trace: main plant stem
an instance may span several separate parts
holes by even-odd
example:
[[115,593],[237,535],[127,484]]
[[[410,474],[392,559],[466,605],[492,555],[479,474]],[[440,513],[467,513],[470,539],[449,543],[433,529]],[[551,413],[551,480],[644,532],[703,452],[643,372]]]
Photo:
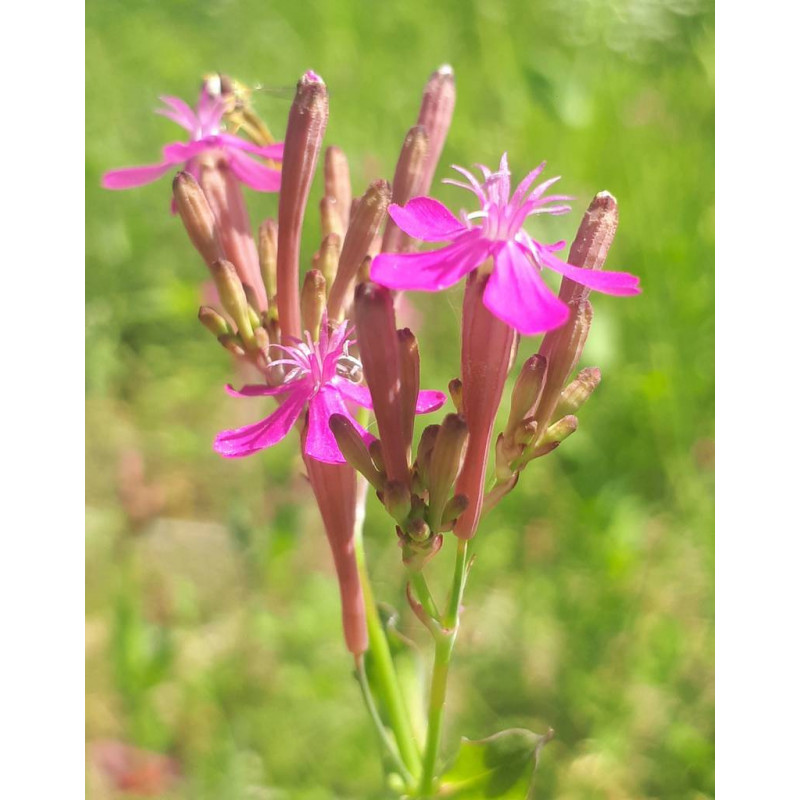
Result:
[[367,573],[363,540],[363,508],[357,515],[354,540],[357,563],[364,599],[372,665],[379,694],[384,701],[390,726],[394,734],[400,756],[409,772],[414,776],[419,775],[421,767],[418,748],[413,735],[410,719],[399,685],[390,650],[381,621]]
[[440,745],[449,669],[458,629],[461,605],[467,574],[468,540],[459,539],[451,592],[447,610],[441,620],[442,632],[436,639],[434,665],[430,691],[427,734],[418,793],[420,797],[429,797],[433,794],[437,762]]

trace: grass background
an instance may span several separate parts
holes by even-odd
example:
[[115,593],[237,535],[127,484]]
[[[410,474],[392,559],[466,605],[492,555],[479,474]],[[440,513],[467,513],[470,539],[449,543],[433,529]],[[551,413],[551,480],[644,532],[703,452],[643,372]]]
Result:
[[[645,292],[634,300],[595,296],[595,321],[583,363],[602,367],[604,382],[581,414],[581,430],[553,455],[531,465],[512,494],[489,517],[479,538],[453,674],[444,743],[452,753],[461,734],[477,738],[512,725],[557,730],[537,774],[537,798],[700,798],[713,796],[713,10],[701,0],[407,2],[143,2],[92,0],[86,5],[87,433],[87,742],[118,740],[174,757],[182,775],[163,796],[187,798],[382,798],[378,753],[340,637],[336,588],[323,535],[291,441],[257,458],[229,462],[210,451],[215,431],[257,419],[261,407],[227,398],[220,387],[232,377],[230,361],[195,320],[204,270],[169,206],[169,180],[133,191],[110,193],[98,188],[104,169],[155,161],[162,144],[183,135],[172,123],[151,113],[159,93],[193,98],[201,75],[217,69],[270,88],[254,100],[277,134],[283,129],[295,80],[309,67],[321,73],[331,90],[331,115],[326,140],[348,152],[356,193],[375,177],[389,177],[428,73],[445,61],[454,65],[458,91],[455,117],[438,178],[449,163],[496,163],[504,150],[517,177],[546,158],[548,175],[564,175],[560,189],[576,197],[572,216],[534,223],[541,239],[570,238],[593,193],[606,188],[618,197],[622,222],[607,267],[639,273]],[[434,298],[413,294],[425,386],[442,386],[458,372],[458,291]],[[367,546],[379,595],[401,611],[401,628],[427,650],[424,633],[405,610],[395,537],[375,503],[368,511]],[[275,197],[250,195],[253,220],[275,213]],[[317,222],[310,214],[304,244],[308,260],[316,247]],[[92,765],[90,795],[113,796]],[[458,191],[444,186],[437,196],[458,205]],[[524,339],[518,363],[537,347]],[[439,559],[449,570],[451,547]]]

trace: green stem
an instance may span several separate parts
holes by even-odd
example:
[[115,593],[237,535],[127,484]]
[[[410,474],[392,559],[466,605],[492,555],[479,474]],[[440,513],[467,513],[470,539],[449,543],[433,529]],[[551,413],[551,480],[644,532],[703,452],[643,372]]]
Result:
[[418,600],[426,614],[432,619],[439,622],[439,612],[431,593],[426,580],[422,572],[410,572],[410,580]]
[[414,739],[409,715],[401,693],[388,642],[380,618],[378,610],[367,574],[363,541],[363,510],[356,523],[354,542],[357,562],[364,598],[369,641],[377,686],[386,707],[389,723],[396,739],[399,752],[406,767],[415,776],[419,774],[421,766],[418,748]]
[[436,640],[434,666],[430,690],[427,735],[418,794],[422,797],[430,797],[433,793],[436,769],[441,737],[449,669],[458,629],[460,608],[467,576],[467,563],[468,541],[459,539],[452,587],[446,614],[442,619],[444,636]]
[[414,778],[404,764],[395,744],[389,736],[381,719],[373,698],[366,673],[363,656],[357,658],[356,675],[366,707],[372,720],[379,738],[398,772],[405,782],[407,787],[413,786]]

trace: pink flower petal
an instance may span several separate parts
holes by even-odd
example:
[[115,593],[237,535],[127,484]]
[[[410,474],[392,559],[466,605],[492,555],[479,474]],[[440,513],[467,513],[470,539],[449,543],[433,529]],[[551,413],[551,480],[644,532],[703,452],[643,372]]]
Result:
[[191,133],[194,134],[199,127],[199,121],[191,107],[180,98],[172,96],[161,96],[159,99],[169,108],[163,109],[155,109],[155,112],[164,116],[172,120]]
[[126,189],[145,185],[158,179],[175,166],[178,162],[168,160],[159,164],[125,168],[109,171],[103,175],[101,182],[103,188],[114,190]]
[[355,384],[341,377],[337,377],[331,382],[345,398],[367,409],[373,409],[371,394],[368,387]]
[[277,143],[266,146],[259,146],[253,143],[230,134],[222,132],[215,137],[224,146],[240,150],[272,160],[282,160],[284,147],[284,143]]
[[516,189],[511,199],[511,204],[516,205],[521,202],[524,196],[530,187],[546,166],[546,162],[543,161],[540,165],[529,173],[521,182]]
[[299,388],[292,382],[273,387],[264,384],[252,385],[245,385],[239,390],[234,389],[230,384],[225,385],[225,390],[230,396],[234,397],[245,398],[263,396],[273,396],[282,394]]
[[280,171],[268,167],[255,161],[245,154],[229,148],[227,155],[229,166],[236,177],[251,188],[257,191],[268,192],[274,192],[280,190],[281,175]]
[[342,414],[353,424],[368,444],[374,437],[367,433],[349,412],[343,397],[338,388],[331,385],[324,385],[309,404],[309,418],[305,449],[307,455],[319,461],[326,463],[344,463],[345,460],[340,451],[329,425],[329,421],[332,414]]
[[569,307],[556,297],[546,285],[541,276],[537,267],[533,265],[520,247],[514,243],[509,243],[494,255],[494,270],[489,279],[484,292],[483,302],[493,314],[524,335],[537,335],[556,328],[565,323],[569,315]]
[[460,233],[467,229],[462,221],[458,220],[441,202],[429,197],[417,197],[412,199],[403,207],[392,203],[387,211],[397,226],[407,234],[419,240],[436,242],[452,240]]
[[443,393],[435,390],[420,390],[418,394],[415,411],[416,414],[426,414],[437,410],[443,406],[448,397]]
[[308,393],[304,389],[291,392],[284,403],[274,412],[265,419],[252,425],[233,430],[222,431],[217,436],[214,443],[214,450],[221,455],[232,458],[247,456],[281,441],[287,434],[302,412],[308,399]]
[[372,280],[387,287],[397,289],[412,289],[426,291],[438,291],[454,285],[462,277],[480,265],[488,257],[490,245],[481,235],[479,230],[472,230],[463,234],[452,244],[438,250],[428,252],[411,254],[381,254],[375,257],[371,266],[371,276]]
[[638,277],[629,273],[587,269],[581,268],[565,263],[548,253],[541,253],[542,259],[546,266],[576,282],[589,288],[607,294],[619,296],[631,296],[641,293]]
[[221,146],[216,137],[206,137],[206,138],[187,143],[179,142],[170,143],[163,148],[163,154],[165,159],[169,159],[177,163],[182,162],[186,162],[200,155],[210,149]]

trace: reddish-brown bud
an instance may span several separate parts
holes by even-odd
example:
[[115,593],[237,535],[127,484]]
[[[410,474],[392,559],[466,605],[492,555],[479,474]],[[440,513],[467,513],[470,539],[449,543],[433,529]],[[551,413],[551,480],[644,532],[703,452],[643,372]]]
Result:
[[[592,311],[588,300],[589,288],[563,277],[558,297],[570,306],[570,315],[566,323],[559,328],[546,334],[539,351],[548,361],[547,378],[535,416],[540,425],[540,431],[544,432],[558,405],[564,385],[579,359],[591,324]],[[601,192],[595,196],[584,215],[569,254],[569,264],[588,269],[602,269],[618,225],[618,211],[615,198],[607,192]]]
[[523,419],[535,412],[544,383],[547,370],[547,361],[541,354],[535,354],[525,361],[515,383],[512,393],[509,415],[505,430],[505,435],[513,438],[515,429],[519,426]]
[[370,389],[376,421],[378,426],[386,472],[390,479],[409,485],[409,472],[406,445],[406,437],[402,411],[400,359],[392,295],[390,290],[367,281],[356,286],[354,312],[356,333],[365,379]]
[[343,415],[334,414],[330,416],[329,425],[341,452],[349,464],[364,476],[376,490],[381,491],[385,483],[385,476],[375,466],[361,435],[349,419]]
[[428,144],[425,165],[419,187],[420,194],[428,194],[451,123],[456,99],[455,82],[453,71],[449,65],[444,65],[431,75],[425,88],[417,123],[425,128],[428,139]]
[[216,231],[216,220],[214,214],[202,189],[192,175],[186,172],[179,172],[173,182],[173,194],[177,210],[191,241],[209,268],[213,262],[225,258],[225,254]]
[[282,338],[292,337],[299,338],[301,334],[299,291],[299,265],[301,233],[308,197],[328,119],[328,96],[325,84],[315,73],[308,71],[298,82],[295,98],[290,111],[285,139],[278,216],[277,291],[278,312]]
[[325,155],[324,171],[325,177],[325,196],[331,200],[333,208],[339,216],[341,229],[343,231],[348,229],[352,199],[352,193],[348,161],[343,151],[339,147],[327,147]]
[[450,495],[450,491],[458,473],[462,454],[468,433],[466,421],[456,414],[448,414],[443,420],[431,454],[428,483],[429,491],[429,503],[428,522],[433,530],[439,531],[444,518],[443,511]]
[[200,174],[200,184],[216,219],[216,231],[225,256],[234,266],[243,286],[249,287],[255,299],[257,311],[262,311],[268,308],[267,294],[261,276],[258,254],[254,240],[249,216],[240,184],[223,159],[210,163],[201,163]]
[[368,253],[374,238],[384,220],[390,197],[390,187],[386,181],[379,180],[372,183],[358,205],[344,239],[336,276],[330,289],[328,301],[328,312],[331,320],[338,320],[343,318],[351,301],[353,284],[358,270]]
[[[392,185],[392,203],[404,206],[411,198],[420,195],[428,148],[428,138],[424,127],[417,125],[411,129],[405,138],[397,164]],[[388,218],[382,242],[381,251],[390,253],[405,252],[411,249],[411,239],[397,227],[393,220]]]
[[416,415],[415,411],[420,387],[420,360],[417,340],[409,328],[405,328],[397,331],[400,378],[400,401],[399,406],[407,461],[410,460],[414,425]]

